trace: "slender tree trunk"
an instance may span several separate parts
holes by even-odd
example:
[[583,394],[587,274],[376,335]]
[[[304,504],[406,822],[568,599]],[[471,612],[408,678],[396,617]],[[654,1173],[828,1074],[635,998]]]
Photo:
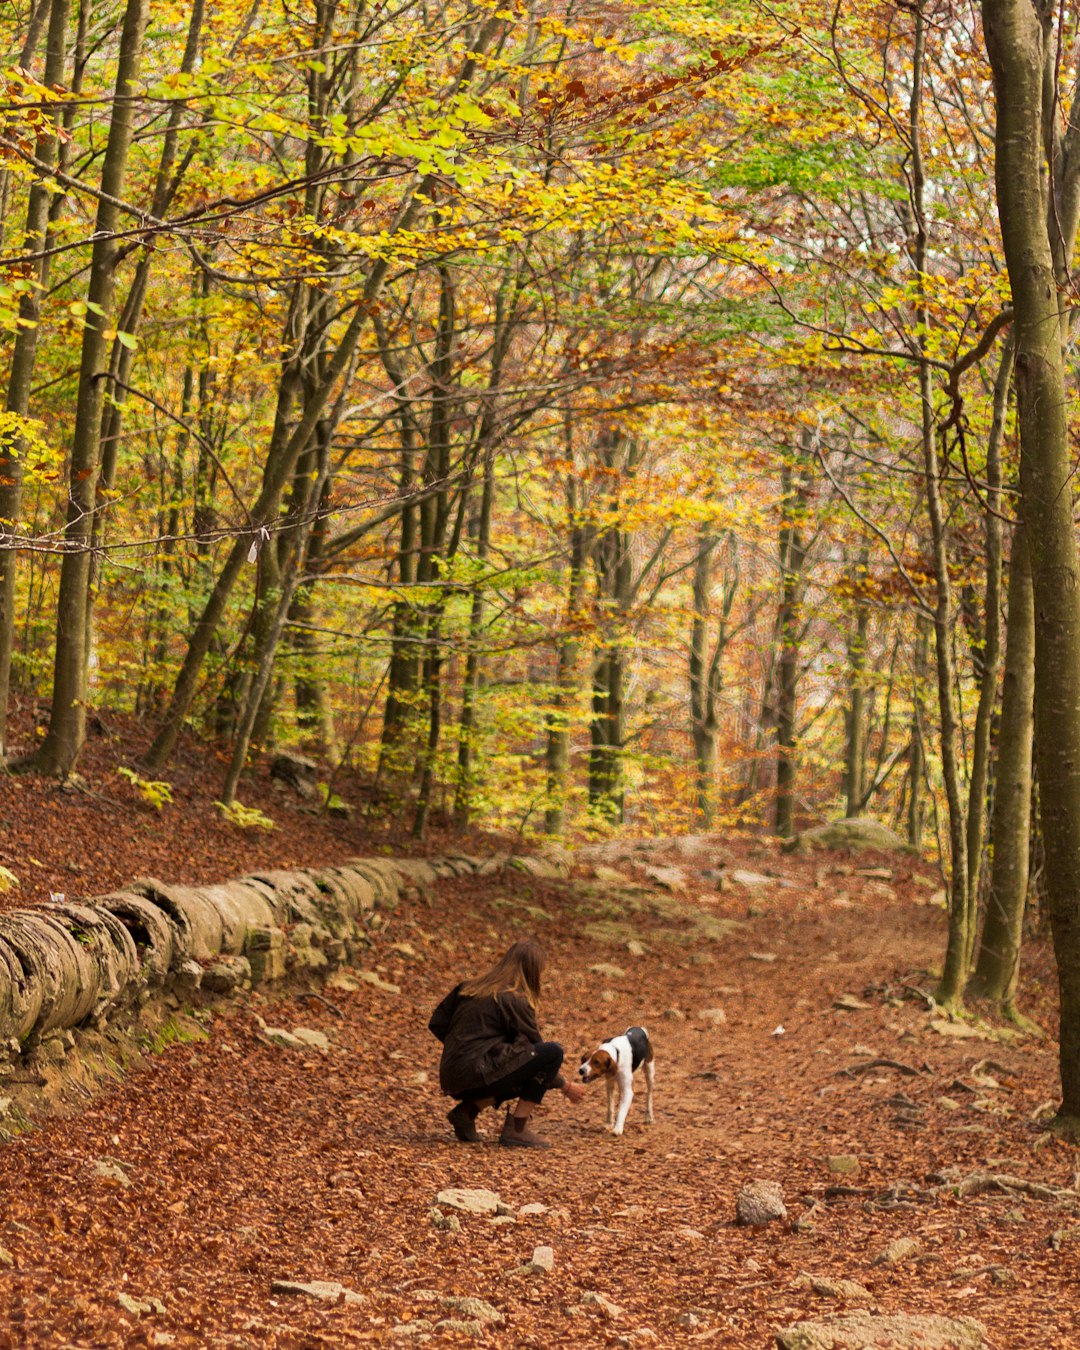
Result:
[[907,842],[915,851],[921,852],[923,844],[924,811],[923,804],[923,784],[926,768],[925,735],[925,710],[923,700],[923,690],[927,675],[929,660],[929,623],[921,612],[917,617],[912,667],[912,710],[908,756],[908,786],[906,820]]
[[972,950],[976,935],[979,891],[986,827],[991,751],[991,732],[1001,665],[1002,482],[1001,451],[1012,379],[1013,345],[1011,335],[1005,345],[995,383],[992,424],[988,440],[986,473],[984,638],[981,657],[980,694],[972,743],[967,815],[967,861],[968,871],[969,951],[966,965],[970,969]]
[[867,728],[866,693],[866,665],[870,607],[861,589],[864,584],[869,563],[869,551],[864,547],[860,552],[856,569],[855,631],[848,645],[849,689],[849,703],[845,718],[846,737],[844,783],[845,815],[850,818],[860,815],[866,794],[866,744]]
[[807,551],[803,527],[809,502],[809,459],[812,444],[809,430],[801,434],[799,447],[793,456],[786,456],[781,467],[781,520],[779,546],[781,593],[777,624],[780,641],[777,668],[777,739],[775,829],[780,838],[789,838],[793,836],[797,741],[797,704],[802,622],[802,607]]
[[[37,353],[41,297],[48,275],[48,258],[42,255],[32,266],[31,286],[20,299],[19,324],[14,340],[7,387],[6,412],[21,420],[28,414]],[[13,546],[0,548],[0,759],[7,758],[7,721],[15,627],[16,577],[18,554]],[[24,464],[27,445],[26,437],[14,427],[0,437],[0,531],[14,534],[18,529],[22,505]],[[50,87],[61,85],[64,77],[69,0],[42,0],[35,10],[26,44],[26,65],[37,43],[37,34],[48,12],[49,21],[43,82]],[[48,231],[51,194],[43,176],[33,182],[29,190],[24,247],[29,254],[43,255]],[[57,128],[60,110],[45,120],[34,151],[40,163],[52,167],[57,157]]]
[[[463,685],[458,747],[457,782],[454,807],[454,824],[463,829],[469,821],[473,782],[473,761],[477,700],[479,695],[482,660],[480,649],[484,618],[486,577],[480,576],[473,588],[468,631],[468,647]],[[494,471],[495,459],[493,450],[489,449],[485,459],[485,469],[476,542],[476,557],[481,566],[486,565],[490,540],[495,478]]]
[[695,557],[693,581],[693,615],[691,629],[689,666],[691,732],[696,772],[695,802],[697,817],[704,829],[711,829],[714,807],[716,755],[716,694],[710,668],[718,669],[718,663],[709,663],[708,634],[711,606],[712,565],[718,537],[712,529],[704,527],[701,532]]
[[584,589],[586,549],[585,531],[577,521],[577,478],[571,475],[567,485],[570,554],[565,626],[559,642],[557,657],[556,684],[552,707],[547,716],[546,768],[547,772],[547,805],[545,813],[545,832],[557,836],[564,829],[570,753],[570,709],[576,692],[580,663],[580,630]]
[[1032,750],[1034,667],[1034,614],[1030,568],[1023,528],[1019,525],[1014,529],[1009,577],[1008,620],[1000,726],[998,730],[994,804],[991,832],[992,860],[986,917],[970,992],[998,1003],[1006,1014],[1014,1014],[1028,879],[1032,790]]
[[106,334],[113,322],[117,253],[116,233],[134,124],[134,85],[138,77],[149,0],[128,0],[122,27],[112,115],[102,165],[101,188],[89,274],[74,427],[68,477],[68,509],[57,604],[52,702],[48,729],[40,748],[14,767],[66,776],[74,767],[85,737],[87,668],[86,611],[90,574],[90,543],[100,468],[102,410],[110,344]]

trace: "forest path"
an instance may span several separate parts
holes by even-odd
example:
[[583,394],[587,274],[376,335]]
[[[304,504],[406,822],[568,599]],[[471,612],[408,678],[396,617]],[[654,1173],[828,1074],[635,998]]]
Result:
[[[490,1345],[706,1344],[767,1347],[780,1326],[838,1308],[796,1282],[801,1272],[860,1281],[881,1310],[978,1317],[996,1348],[1080,1345],[1075,1319],[1078,1243],[1052,1250],[1048,1237],[1076,1221],[1058,1205],[1007,1192],[886,1209],[872,1201],[893,1184],[923,1187],[928,1172],[994,1170],[1065,1188],[1074,1184],[1075,1151],[1033,1130],[1030,1116],[1055,1093],[1052,1043],[1003,1044],[941,1036],[903,986],[940,957],[944,928],[926,879],[892,859],[786,858],[741,845],[742,864],[787,879],[715,891],[700,874],[706,860],[666,859],[684,867],[686,894],[651,889],[641,867],[558,885],[516,875],[444,884],[430,901],[402,904],[376,939],[366,968],[401,990],[327,988],[342,1017],[309,998],[252,999],[251,1008],[213,1018],[207,1043],[172,1046],[73,1119],[54,1119],[4,1149],[0,1191],[0,1240],[15,1264],[0,1270],[0,1346],[347,1346],[368,1341],[409,1344],[438,1322],[430,1343],[468,1343],[478,1308],[443,1300],[480,1297],[503,1317],[479,1332]],[[453,982],[484,964],[522,931],[535,931],[550,951],[542,1023],[570,1060],[633,1021],[649,1026],[657,1052],[657,1123],[647,1128],[638,1098],[621,1141],[603,1131],[603,1088],[574,1109],[559,1098],[540,1123],[553,1148],[536,1153],[453,1142],[436,1082],[437,1045],[425,1027],[432,1006]],[[734,1227],[737,1191],[755,1178],[782,1184],[795,1226]],[[501,1221],[442,1208],[461,1228],[438,1228],[431,1217],[437,1194],[446,1187],[491,1188],[514,1213]],[[331,1040],[330,1052],[286,1050],[265,1043],[255,1013],[275,1027],[321,1029]],[[329,1303],[271,1292],[276,1280],[335,1281],[364,1300]],[[895,1266],[871,1263],[897,1237],[919,1239],[918,1256]],[[515,1273],[541,1245],[554,1249],[550,1274]],[[857,1155],[858,1175],[831,1175],[828,1154]],[[872,1054],[915,1068],[913,1077],[886,1067],[860,1072]],[[1048,984],[1046,952],[1035,952],[1034,991]],[[833,1006],[846,993],[869,1006],[845,1010]],[[489,1112],[480,1123],[492,1142],[500,1122]],[[877,866],[895,873],[891,879],[858,875]],[[825,1197],[836,1183],[853,1193]]]

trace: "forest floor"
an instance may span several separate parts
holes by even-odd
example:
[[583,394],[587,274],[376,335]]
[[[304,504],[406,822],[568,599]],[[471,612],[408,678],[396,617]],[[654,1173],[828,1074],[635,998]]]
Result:
[[[206,1020],[204,1041],[175,1040],[73,1116],[51,1117],[4,1147],[0,1172],[0,1346],[344,1347],[365,1342],[525,1346],[641,1344],[769,1347],[779,1327],[857,1309],[977,1318],[995,1350],[1080,1345],[1075,1313],[1080,1254],[1076,1153],[1039,1124],[1056,1091],[1056,1053],[1052,1039],[993,1040],[971,1023],[950,1028],[919,995],[942,951],[944,927],[930,867],[880,855],[794,857],[753,839],[711,839],[645,857],[628,845],[559,884],[506,875],[442,883],[432,896],[401,903],[376,934],[364,965],[387,989],[341,975],[324,993],[330,1002],[262,994]],[[553,1147],[543,1152],[496,1148],[497,1116],[482,1117],[483,1145],[454,1142],[437,1085],[437,1044],[425,1028],[430,1010],[448,987],[528,931],[544,941],[550,961],[541,1021],[571,1061],[632,1021],[649,1026],[657,1053],[656,1123],[647,1127],[639,1095],[621,1140],[604,1132],[602,1087],[575,1108],[559,1097],[540,1122]],[[5,864],[36,887],[91,895],[142,872],[178,881],[223,879],[267,862],[314,865],[359,852],[407,847],[403,839],[305,815],[271,793],[265,803],[282,828],[269,835],[231,830],[198,804],[198,755],[176,770],[176,803],[159,818],[104,769],[104,750],[78,793],[22,779],[0,783]],[[739,1188],[758,1179],[782,1186],[790,1220],[748,1229],[734,1224]],[[1054,1031],[1053,970],[1045,944],[1031,943],[1026,976],[1027,1010]],[[287,1051],[266,1042],[259,1022],[324,1031],[330,1050]],[[462,1213],[435,1198],[450,1186],[496,1191],[503,1214]],[[275,1280],[339,1282],[344,1291],[332,1302],[274,1292]],[[990,1173],[1014,1182],[962,1197],[947,1182]],[[540,1247],[551,1248],[550,1272],[525,1271]],[[859,1282],[840,1301],[820,1291],[839,1279]],[[899,1239],[911,1239],[903,1259],[879,1259]],[[731,880],[740,868],[770,879]],[[664,862],[682,873],[646,873]]]

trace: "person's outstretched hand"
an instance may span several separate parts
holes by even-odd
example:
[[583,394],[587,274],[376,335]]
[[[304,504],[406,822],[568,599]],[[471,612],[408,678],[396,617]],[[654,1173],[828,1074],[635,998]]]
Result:
[[581,1102],[587,1093],[584,1085],[569,1080],[562,1089],[565,1096],[570,1103],[575,1105]]

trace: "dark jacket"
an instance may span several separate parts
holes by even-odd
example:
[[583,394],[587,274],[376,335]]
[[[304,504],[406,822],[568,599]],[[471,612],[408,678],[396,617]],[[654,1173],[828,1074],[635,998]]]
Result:
[[445,1094],[456,1097],[475,1093],[518,1069],[529,1059],[541,1037],[534,1011],[524,996],[512,991],[505,991],[496,996],[462,997],[459,985],[437,1006],[428,1027],[444,1044],[440,1064],[440,1087]]

